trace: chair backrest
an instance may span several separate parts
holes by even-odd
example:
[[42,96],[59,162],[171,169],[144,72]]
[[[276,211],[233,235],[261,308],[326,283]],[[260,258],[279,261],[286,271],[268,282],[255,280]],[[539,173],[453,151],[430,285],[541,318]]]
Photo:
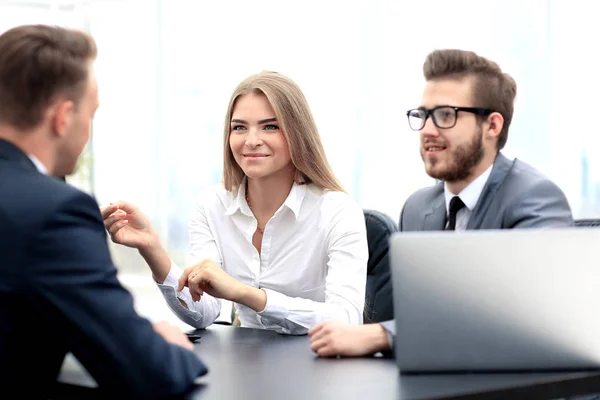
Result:
[[579,219],[574,221],[576,227],[600,227],[600,219]]
[[392,285],[390,274],[389,247],[390,236],[398,230],[396,223],[387,215],[378,211],[372,210],[364,210],[365,219],[367,231],[367,236],[369,252],[369,258],[367,268],[367,279],[365,305],[364,314],[363,312],[364,323],[373,323],[394,319]]

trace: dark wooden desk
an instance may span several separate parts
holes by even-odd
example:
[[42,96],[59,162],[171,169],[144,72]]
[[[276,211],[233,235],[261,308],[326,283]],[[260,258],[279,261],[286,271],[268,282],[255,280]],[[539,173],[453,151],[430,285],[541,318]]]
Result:
[[[315,399],[365,399],[488,398],[512,398],[541,399],[558,398],[578,394],[600,392],[600,372],[570,373],[500,374],[473,374],[400,376],[392,359],[377,358],[327,359],[317,358],[310,350],[308,336],[285,336],[269,331],[214,325],[203,331],[197,331],[202,337],[195,345],[195,352],[209,366],[209,374],[198,381],[198,388],[188,397],[201,400],[220,399]],[[86,388],[95,386],[93,380],[70,359],[64,365],[59,381]]]

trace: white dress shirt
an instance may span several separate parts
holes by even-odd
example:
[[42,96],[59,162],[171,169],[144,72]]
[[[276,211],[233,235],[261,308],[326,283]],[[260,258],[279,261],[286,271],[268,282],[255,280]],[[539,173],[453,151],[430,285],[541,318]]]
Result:
[[[468,223],[472,214],[472,211],[475,207],[490,175],[493,165],[491,165],[488,169],[461,191],[458,195],[465,205],[461,210],[459,210],[456,216],[456,220],[455,231],[465,231]],[[446,209],[446,216],[449,212],[449,205],[451,200],[455,195],[448,188],[447,183],[445,183],[444,190]]]
[[[245,182],[238,189],[228,193],[223,187],[200,199],[190,223],[190,266],[208,258],[216,262],[232,277],[248,285],[265,290],[267,297],[266,308],[259,313],[241,304],[235,305],[242,326],[275,330],[286,334],[305,334],[313,326],[325,320],[335,320],[361,325],[364,306],[368,252],[364,214],[361,208],[348,194],[324,190],[314,184],[302,185],[294,184],[286,200],[265,226],[260,255],[251,242],[258,224],[245,199]],[[159,286],[171,309],[185,322],[197,328],[207,327],[220,315],[220,300],[205,293],[199,302],[193,302],[188,288],[175,292],[182,270],[173,263],[165,281]],[[179,304],[178,298],[184,301],[188,309]]]
[[48,172],[46,167],[40,162],[38,158],[31,154],[27,154],[28,157],[32,162],[36,168],[39,172],[45,175],[48,175]]

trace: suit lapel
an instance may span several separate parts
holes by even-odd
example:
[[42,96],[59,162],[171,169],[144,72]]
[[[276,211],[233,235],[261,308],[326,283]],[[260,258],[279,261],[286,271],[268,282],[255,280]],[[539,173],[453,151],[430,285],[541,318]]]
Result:
[[501,186],[514,164],[516,160],[510,160],[500,153],[498,153],[488,180],[480,196],[467,225],[467,229],[480,229],[483,221],[489,208],[495,197],[496,193]]
[[425,214],[423,230],[427,231],[438,230],[443,230],[445,226],[446,218],[446,211],[445,207],[444,194],[443,189],[441,194],[436,197],[431,206],[431,210]]

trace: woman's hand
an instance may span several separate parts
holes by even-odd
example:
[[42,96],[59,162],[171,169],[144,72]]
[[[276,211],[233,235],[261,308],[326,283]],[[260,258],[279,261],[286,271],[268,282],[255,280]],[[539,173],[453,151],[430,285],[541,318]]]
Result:
[[185,285],[189,288],[193,301],[199,301],[202,295],[206,293],[214,297],[229,300],[239,304],[243,304],[258,312],[265,309],[267,297],[265,291],[245,284],[235,279],[228,274],[218,265],[212,260],[207,259],[194,266],[185,269],[179,280],[178,291],[182,290]]
[[138,208],[124,201],[120,201],[112,204],[101,210],[102,217],[104,221],[105,226],[108,231],[113,242],[140,250],[148,249],[156,245],[158,241],[158,236],[152,227],[150,222],[146,216],[140,212]]
[[182,290],[184,286],[188,287],[194,301],[199,301],[201,297],[205,292],[214,297],[234,301],[239,298],[243,292],[246,285],[233,278],[229,275],[218,265],[212,260],[207,259],[189,268],[185,269],[179,280],[178,291]]

